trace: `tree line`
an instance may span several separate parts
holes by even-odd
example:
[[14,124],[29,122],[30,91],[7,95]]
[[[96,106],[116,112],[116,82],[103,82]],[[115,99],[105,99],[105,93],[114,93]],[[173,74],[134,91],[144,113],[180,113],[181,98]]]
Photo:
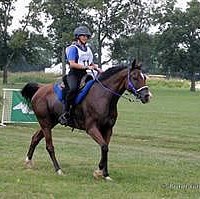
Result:
[[[191,0],[187,5],[186,11],[176,7],[177,0],[151,0],[147,1],[143,0],[69,0],[31,0],[27,8],[27,12],[20,21],[19,28],[10,32],[9,29],[12,25],[13,21],[13,12],[16,0],[0,1],[0,68],[3,72],[3,83],[6,84],[7,80],[8,71],[20,71],[41,70],[55,62],[63,62],[63,75],[65,72],[65,48],[73,39],[73,30],[79,25],[85,25],[89,27],[93,34],[90,44],[95,55],[96,62],[101,66],[112,60],[116,64],[128,64],[134,58],[142,62],[145,72],[153,74],[164,74],[170,77],[176,76],[191,79],[191,91],[195,91],[195,82],[200,71],[200,2],[197,0]],[[105,48],[109,48],[109,56],[107,60],[102,60],[102,52]],[[45,24],[48,24],[46,34],[44,34]]]

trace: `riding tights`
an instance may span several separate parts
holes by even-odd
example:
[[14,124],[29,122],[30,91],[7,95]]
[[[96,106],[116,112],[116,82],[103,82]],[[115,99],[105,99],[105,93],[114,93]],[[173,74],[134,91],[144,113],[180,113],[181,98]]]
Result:
[[73,74],[69,74],[63,77],[63,81],[65,85],[66,89],[65,90],[66,94],[65,92],[65,111],[68,112],[70,111],[70,106],[73,105],[75,97],[76,97],[77,92],[79,88],[80,83],[82,78],[82,75]]

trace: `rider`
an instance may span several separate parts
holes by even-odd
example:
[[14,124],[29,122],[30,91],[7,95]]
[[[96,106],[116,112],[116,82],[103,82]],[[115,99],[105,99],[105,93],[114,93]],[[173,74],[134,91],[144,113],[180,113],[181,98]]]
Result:
[[91,36],[91,33],[89,29],[85,26],[78,26],[74,31],[74,36],[75,42],[73,42],[70,46],[66,48],[66,59],[69,65],[70,69],[69,73],[63,77],[63,81],[68,90],[67,91],[65,97],[65,112],[60,116],[59,121],[62,124],[68,124],[68,120],[70,119],[70,111],[72,106],[80,84],[82,77],[87,74],[86,70],[89,69],[94,69],[100,72],[101,72],[101,70],[98,66],[93,63],[93,54],[89,46],[86,45],[89,38],[90,40]]

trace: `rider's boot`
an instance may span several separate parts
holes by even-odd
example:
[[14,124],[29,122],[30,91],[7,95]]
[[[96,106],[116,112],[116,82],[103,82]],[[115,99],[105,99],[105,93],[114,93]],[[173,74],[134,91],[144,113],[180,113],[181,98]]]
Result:
[[62,125],[63,125],[67,126],[70,122],[71,121],[70,118],[70,111],[71,113],[70,109],[71,110],[70,106],[68,106],[65,108],[65,112],[58,118],[59,123]]

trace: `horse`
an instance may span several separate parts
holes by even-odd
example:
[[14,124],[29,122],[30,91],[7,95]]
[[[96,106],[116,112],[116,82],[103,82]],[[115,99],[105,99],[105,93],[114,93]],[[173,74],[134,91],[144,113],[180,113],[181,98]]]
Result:
[[[122,94],[127,90],[144,104],[150,101],[151,94],[146,82],[146,77],[142,72],[140,65],[136,64],[136,60],[134,60],[131,66],[127,67],[123,66],[112,67],[101,73],[97,79],[96,77],[94,82],[84,99],[78,104],[73,107],[73,123],[69,124],[70,127],[83,130],[97,142],[101,149],[101,156],[98,169],[94,171],[93,176],[98,179],[101,178],[108,180],[112,180],[109,175],[108,170],[108,155],[110,139],[113,133],[113,128],[116,122],[118,114],[117,107],[117,103],[121,96],[126,97]],[[30,82],[25,85],[21,91],[22,96],[30,103],[40,125],[40,129],[33,135],[26,158],[25,162],[28,167],[32,167],[32,162],[33,154],[37,146],[42,139],[45,138],[46,144],[46,149],[48,152],[53,163],[54,168],[57,174],[61,175],[64,174],[56,158],[52,138],[52,129],[59,123],[58,120],[59,116],[63,113],[63,103],[59,101],[53,89],[54,83],[41,85],[37,83],[32,83]]]

